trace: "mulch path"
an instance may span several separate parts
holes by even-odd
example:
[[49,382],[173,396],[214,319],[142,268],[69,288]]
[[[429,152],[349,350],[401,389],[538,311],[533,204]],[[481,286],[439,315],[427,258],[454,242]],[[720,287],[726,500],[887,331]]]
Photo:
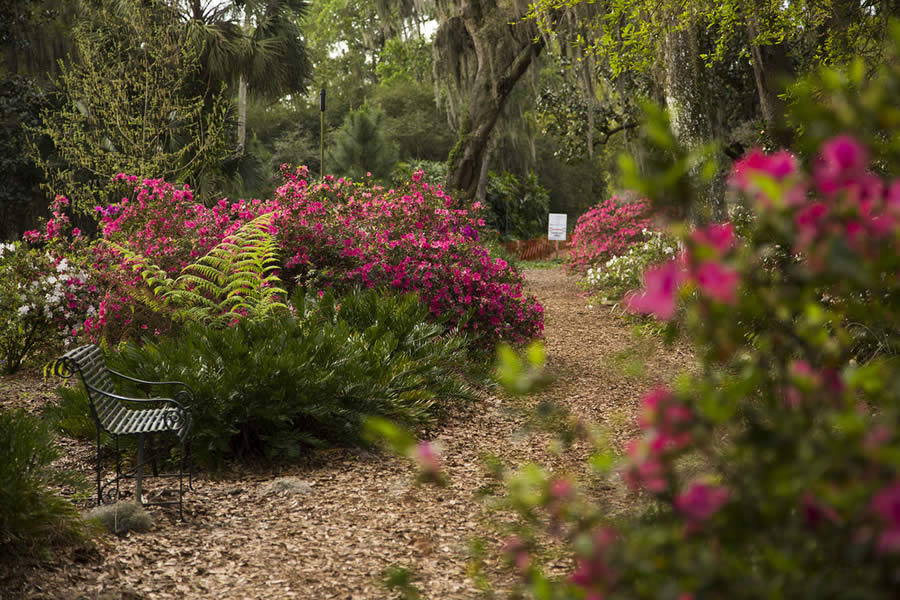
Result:
[[[572,279],[556,268],[525,271],[528,287],[544,305],[547,369],[557,378],[554,384],[536,395],[514,400],[498,389],[484,390],[480,401],[455,412],[436,434],[450,485],[441,489],[415,484],[415,472],[406,460],[386,454],[343,449],[314,452],[298,464],[274,466],[237,465],[230,472],[214,475],[201,473],[185,499],[186,523],[179,522],[171,508],[148,507],[156,522],[150,533],[98,537],[95,549],[68,551],[2,579],[0,566],[0,598],[92,599],[141,598],[295,598],[352,600],[389,598],[392,594],[379,582],[388,567],[408,567],[424,599],[480,598],[481,592],[467,574],[470,560],[469,541],[480,536],[491,550],[486,570],[502,591],[510,580],[495,552],[503,538],[495,525],[502,518],[485,506],[482,491],[493,484],[482,457],[492,454],[511,466],[536,461],[555,471],[579,472],[588,449],[577,447],[563,455],[555,452],[552,434],[526,434],[529,419],[521,409],[549,399],[604,427],[616,448],[634,433],[634,414],[642,393],[657,382],[668,381],[691,361],[687,352],[663,348],[654,338],[636,338],[631,327],[609,307],[590,307]],[[36,412],[51,397],[54,384],[42,382],[39,373],[28,373],[0,379],[0,407],[23,406]],[[93,450],[89,443],[63,439],[63,466],[91,474]],[[295,494],[273,490],[272,480],[291,476],[310,483],[311,492]],[[621,485],[612,480],[601,488],[611,506],[626,509],[630,500]],[[647,358],[643,373],[633,370],[638,356]]]

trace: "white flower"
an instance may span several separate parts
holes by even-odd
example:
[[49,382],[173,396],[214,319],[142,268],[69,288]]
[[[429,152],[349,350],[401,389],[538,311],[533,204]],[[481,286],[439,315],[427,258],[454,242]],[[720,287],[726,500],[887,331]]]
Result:
[[67,262],[67,259],[63,259],[56,267],[57,272],[62,273],[66,272],[68,270],[69,266]]
[[18,312],[20,316],[23,316],[27,315],[30,310],[30,306],[26,304],[23,304],[23,305],[19,307]]

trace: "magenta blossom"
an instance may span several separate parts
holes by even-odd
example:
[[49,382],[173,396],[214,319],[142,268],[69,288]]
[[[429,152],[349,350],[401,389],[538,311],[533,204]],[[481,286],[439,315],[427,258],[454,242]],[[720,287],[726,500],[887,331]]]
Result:
[[823,145],[814,174],[816,185],[822,193],[831,194],[843,187],[850,181],[862,175],[868,162],[868,155],[864,146],[850,135],[841,135],[826,141]]
[[755,148],[746,155],[734,163],[731,180],[732,184],[745,191],[749,191],[754,188],[754,176],[764,175],[779,181],[783,180],[797,172],[797,159],[793,154],[785,150],[770,155],[764,153],[760,148]]
[[675,498],[675,506],[680,511],[690,520],[696,522],[709,520],[727,501],[729,496],[729,490],[720,486],[712,486],[701,483],[693,483],[687,491]]
[[414,459],[418,464],[424,473],[430,476],[437,476],[440,472],[441,466],[440,457],[434,446],[429,441],[422,441],[417,444],[413,450],[412,455]]
[[697,243],[701,245],[713,248],[720,255],[724,255],[734,244],[736,240],[732,223],[723,223],[710,225],[704,228],[699,228],[692,233],[692,239]]
[[736,290],[739,282],[739,275],[734,269],[712,261],[708,261],[701,264],[693,274],[698,286],[703,293],[713,299],[728,304],[734,304],[737,300]]
[[891,553],[900,551],[900,482],[896,482],[880,491],[873,497],[871,505],[873,510],[884,522],[885,526],[878,539],[878,551],[885,553]]
[[654,314],[658,319],[667,320],[672,318],[675,312],[678,289],[685,279],[685,273],[679,261],[675,260],[670,261],[649,269],[644,274],[644,289],[640,292],[628,294],[625,299],[627,309],[633,312]]
[[831,507],[819,500],[811,493],[806,492],[802,498],[801,503],[803,514],[807,527],[814,529],[818,528],[823,522],[828,521],[835,523],[840,523],[840,518],[837,512]]

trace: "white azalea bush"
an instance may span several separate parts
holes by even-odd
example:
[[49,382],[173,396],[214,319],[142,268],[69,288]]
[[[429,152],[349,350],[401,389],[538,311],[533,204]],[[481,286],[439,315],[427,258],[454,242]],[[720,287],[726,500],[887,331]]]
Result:
[[595,301],[602,303],[618,300],[626,293],[641,286],[643,272],[649,266],[664,262],[674,257],[677,251],[677,243],[663,233],[645,228],[641,231],[645,241],[632,246],[623,253],[612,257],[603,263],[590,267],[586,272],[582,285],[596,295]]
[[10,373],[18,370],[26,359],[44,349],[69,345],[83,333],[85,317],[97,310],[87,301],[90,285],[87,273],[71,264],[65,257],[54,257],[51,253],[28,246],[19,242],[0,243],[0,371]]

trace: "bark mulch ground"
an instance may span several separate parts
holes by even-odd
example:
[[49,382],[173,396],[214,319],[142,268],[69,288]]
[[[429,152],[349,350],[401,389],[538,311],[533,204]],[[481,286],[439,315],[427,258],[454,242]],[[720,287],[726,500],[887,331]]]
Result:
[[[287,466],[238,466],[214,477],[202,472],[185,499],[186,522],[181,523],[171,509],[148,507],[156,522],[149,533],[98,537],[95,548],[64,551],[39,564],[7,570],[5,582],[0,578],[0,598],[92,599],[141,598],[295,598],[348,600],[390,598],[392,594],[379,582],[388,567],[408,567],[424,599],[457,599],[482,597],[476,583],[467,577],[470,539],[481,537],[492,550],[499,547],[502,535],[493,525],[503,519],[486,508],[481,491],[493,483],[482,458],[490,454],[513,466],[534,461],[554,470],[578,471],[587,449],[577,447],[562,456],[552,451],[553,435],[524,433],[530,419],[521,409],[552,399],[577,415],[604,425],[615,448],[634,433],[634,414],[642,393],[658,382],[666,381],[690,362],[687,353],[665,349],[653,338],[640,338],[612,307],[590,307],[572,279],[556,268],[525,271],[529,289],[544,304],[547,366],[557,381],[539,394],[523,399],[511,399],[498,389],[485,390],[481,401],[457,411],[436,435],[451,484],[443,489],[416,486],[414,471],[406,460],[386,454],[343,449],[314,452],[301,463]],[[0,379],[0,407],[23,406],[36,412],[51,397],[54,384],[42,382],[39,373],[28,373]],[[87,443],[60,438],[64,453],[59,465],[91,474],[94,449]],[[597,489],[613,507],[625,509],[632,500],[612,480]],[[486,571],[502,590],[509,579],[498,558],[488,558]],[[298,492],[280,491],[271,483],[286,476],[304,481]]]

